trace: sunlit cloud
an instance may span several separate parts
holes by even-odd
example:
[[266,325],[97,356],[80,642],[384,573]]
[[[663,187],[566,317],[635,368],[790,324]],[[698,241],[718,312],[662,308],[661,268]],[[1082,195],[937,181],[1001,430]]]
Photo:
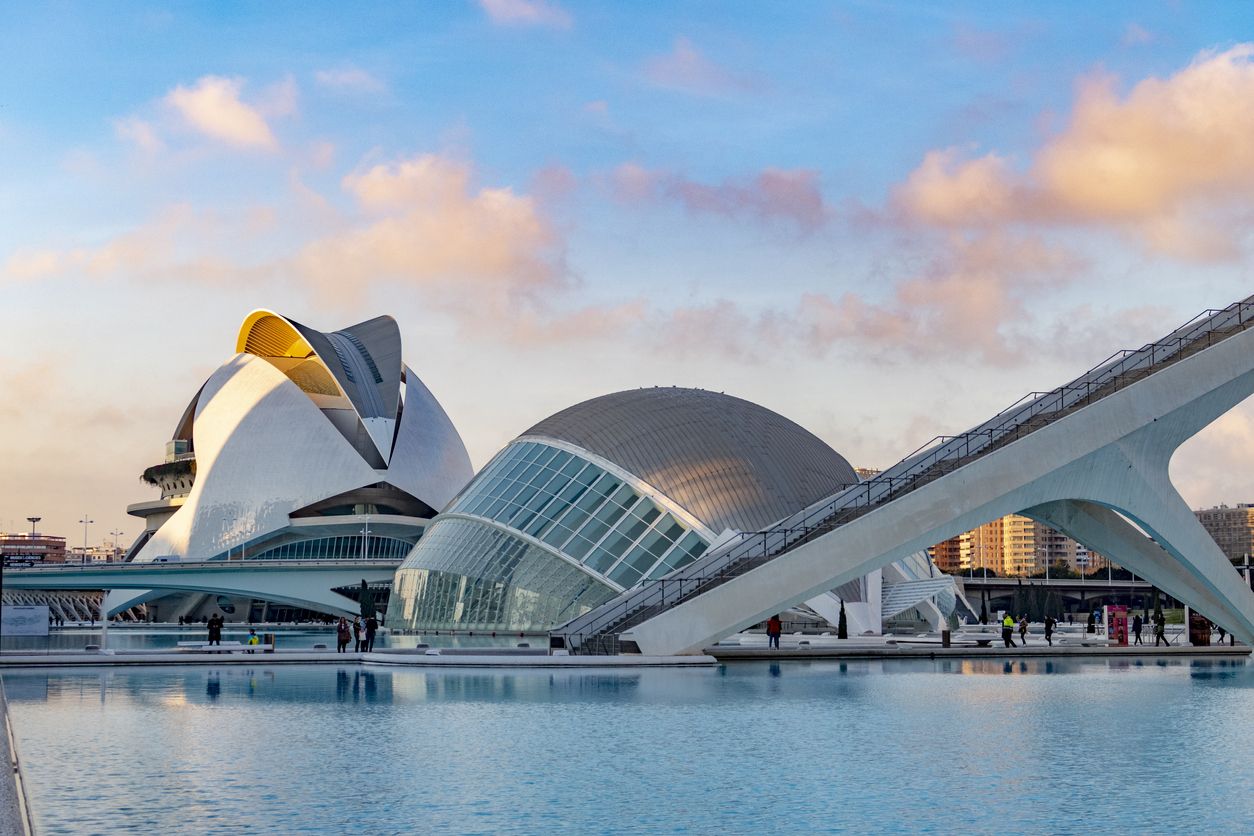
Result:
[[545,0],[479,0],[479,4],[494,24],[502,26],[535,26],[569,30],[574,23],[569,13],[556,4]]
[[165,101],[181,116],[186,125],[207,137],[236,147],[266,150],[277,150],[278,142],[269,125],[258,109],[243,102],[240,97],[244,84],[242,79],[205,75],[190,87],[179,85],[165,97]]
[[907,215],[922,222],[960,228],[1019,223],[1051,225],[1096,225],[1125,229],[1136,235],[1149,250],[1192,259],[1230,258],[1238,252],[1244,225],[1232,221],[1254,207],[1254,45],[1245,43],[1221,53],[1203,52],[1188,66],[1170,77],[1143,79],[1121,97],[1112,78],[1100,74],[1081,80],[1068,127],[1039,147],[1022,170],[995,152],[971,160],[953,149],[929,152],[897,192],[896,199]]
[[786,221],[803,231],[813,231],[828,221],[829,211],[820,188],[818,172],[810,170],[786,170],[769,168],[745,179],[728,179],[716,184],[701,183],[677,173],[649,170],[635,163],[625,163],[616,168],[610,178],[611,189],[619,200],[630,202],[668,200],[676,202],[692,213]]
[[1123,33],[1120,42],[1125,47],[1145,45],[1155,42],[1155,36],[1150,32],[1135,22],[1128,24]]
[[362,68],[351,65],[344,65],[338,67],[316,71],[314,77],[317,84],[321,87],[336,92],[362,94],[377,94],[383,92],[387,89],[385,84],[378,78]]
[[156,128],[151,122],[135,117],[115,119],[113,124],[115,134],[118,138],[133,144],[138,149],[147,153],[154,153],[163,150],[165,145],[158,133]]
[[712,61],[686,37],[679,37],[675,41],[670,52],[647,59],[641,69],[645,79],[656,86],[703,95],[715,95],[749,91],[758,86],[750,78],[730,71]]

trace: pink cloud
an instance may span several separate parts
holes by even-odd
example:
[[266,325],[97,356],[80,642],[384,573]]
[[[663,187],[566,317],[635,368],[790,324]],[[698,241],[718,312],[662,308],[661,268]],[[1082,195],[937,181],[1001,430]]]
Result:
[[230,79],[211,75],[202,77],[192,87],[178,86],[165,97],[165,101],[179,114],[187,125],[207,137],[236,147],[269,150],[276,150],[279,143],[258,109],[243,102],[240,97],[244,82],[240,79]]
[[656,86],[703,95],[716,95],[749,91],[757,86],[749,78],[732,72],[711,61],[687,37],[678,37],[669,53],[652,57],[645,61],[642,70],[644,78]]
[[716,184],[702,183],[678,174],[647,169],[635,163],[624,163],[614,170],[610,181],[613,193],[620,201],[635,202],[667,199],[678,203],[691,213],[785,221],[808,233],[818,228],[828,220],[829,212],[820,188],[818,172],[810,170],[787,170],[768,168],[750,178],[739,180],[729,179]]
[[479,0],[479,4],[494,24],[504,26],[537,26],[568,30],[574,23],[569,13],[556,4],[545,0]]
[[1037,149],[1023,171],[996,153],[966,160],[954,149],[929,152],[896,192],[895,202],[908,218],[924,223],[959,228],[994,227],[1009,224],[1108,226],[1133,232],[1150,250],[1193,259],[1228,258],[1237,253],[1242,219],[1254,205],[1254,44],[1243,44],[1222,53],[1201,52],[1190,65],[1170,77],[1144,79],[1121,97],[1110,77],[1096,76],[1081,80],[1068,126]]

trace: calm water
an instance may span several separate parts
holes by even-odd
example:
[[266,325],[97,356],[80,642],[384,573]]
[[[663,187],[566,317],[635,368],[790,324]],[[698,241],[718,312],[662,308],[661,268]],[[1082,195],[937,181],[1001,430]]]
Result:
[[[207,628],[203,626],[127,626],[110,628],[107,641],[108,647],[113,650],[174,649],[179,641],[207,639]],[[495,637],[487,636],[392,635],[381,633],[376,638],[376,648],[414,647],[419,641],[434,647],[514,646],[520,642],[528,642],[534,647],[547,646],[547,636],[519,637],[515,634],[501,634]],[[55,629],[46,637],[24,637],[4,636],[0,643],[0,651],[82,651],[87,644],[100,644],[101,629],[84,626]],[[311,649],[317,644],[322,644],[333,650],[336,644],[334,627],[279,627],[260,625],[256,627],[258,634],[271,632],[277,634],[277,646],[281,649]],[[246,642],[248,635],[248,626],[227,625],[222,634],[223,640]]]
[[743,833],[906,830],[950,833],[1243,831],[1254,813],[1254,669],[1243,662],[922,661],[740,664],[710,670],[566,671],[425,671],[376,667],[169,668],[10,673],[3,675],[35,813],[43,833],[528,833],[649,832]]

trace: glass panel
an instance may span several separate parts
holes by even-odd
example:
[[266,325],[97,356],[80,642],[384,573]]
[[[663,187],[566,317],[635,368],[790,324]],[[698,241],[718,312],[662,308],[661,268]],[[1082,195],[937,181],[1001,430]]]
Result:
[[556,448],[546,446],[541,446],[541,454],[534,460],[538,465],[544,465],[554,460],[558,454],[562,452]]
[[642,499],[640,503],[632,509],[632,515],[644,521],[644,523],[649,524],[660,515],[659,509],[649,499]]
[[625,562],[619,564],[609,576],[614,581],[625,587],[630,587],[636,584],[641,577],[641,573],[638,569]]
[[570,538],[568,542],[562,547],[562,551],[577,560],[581,560],[593,546],[593,542],[577,535]]
[[601,546],[596,549],[589,558],[585,561],[585,565],[594,570],[603,573],[614,563],[618,555],[605,546]]

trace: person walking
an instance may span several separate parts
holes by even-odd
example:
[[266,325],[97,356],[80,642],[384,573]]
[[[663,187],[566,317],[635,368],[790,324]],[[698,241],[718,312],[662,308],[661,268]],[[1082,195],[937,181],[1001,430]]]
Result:
[[257,635],[255,629],[250,629],[248,638],[246,642],[247,646],[247,652],[251,654],[255,652],[256,647],[260,644],[260,639]]
[[359,616],[354,618],[352,626],[352,630],[355,652],[360,652],[364,643],[363,638],[362,622]]
[[780,649],[780,638],[782,631],[782,622],[778,613],[768,618],[766,630],[768,639],[768,648]]
[[351,636],[351,629],[345,617],[341,616],[336,628],[337,636],[337,653],[344,653]]
[[1044,635],[1048,644],[1052,647],[1052,638],[1054,630],[1057,621],[1050,615],[1046,615],[1044,621]]
[[1143,621],[1140,614],[1136,614],[1133,619],[1132,628],[1134,639],[1134,645],[1142,645],[1143,643],[1142,637]]
[[1026,640],[1028,629],[1028,620],[1026,616],[1021,616],[1018,624],[1018,628],[1022,645],[1026,647],[1027,642]]
[[1002,621],[1002,637],[1006,648],[1017,647],[1013,640],[1013,634],[1015,623],[1013,618],[1008,611]]
[[367,619],[365,623],[366,638],[365,649],[368,652],[373,652],[376,635],[379,627],[379,623],[375,615],[371,614]]
[[220,615],[215,614],[207,621],[208,641],[208,645],[221,645],[221,634],[224,621]]
[[1170,645],[1165,636],[1165,617],[1156,614],[1154,627],[1155,635],[1155,647],[1158,647],[1160,642],[1165,645]]
[[1224,641],[1227,634],[1225,628],[1217,624],[1215,626],[1217,630],[1219,635],[1218,644],[1221,645]]

